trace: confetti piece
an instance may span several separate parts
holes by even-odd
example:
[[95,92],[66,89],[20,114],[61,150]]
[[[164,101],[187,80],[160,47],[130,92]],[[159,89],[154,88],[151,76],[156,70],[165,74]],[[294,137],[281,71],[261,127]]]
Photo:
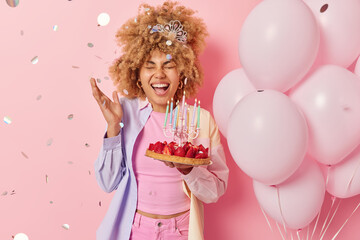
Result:
[[53,28],[54,31],[57,31],[58,29],[58,25],[54,25]]
[[103,58],[99,56],[96,55],[94,56],[102,60]]
[[32,59],[31,60],[32,64],[37,64],[38,62],[38,56],[36,56]]
[[88,171],[89,175],[91,175],[91,171],[90,170]]
[[101,208],[101,201],[99,201],[99,205]]
[[53,204],[53,201],[50,201],[50,204]]
[[172,45],[172,41],[171,40],[167,40],[166,43],[166,45],[171,46]]
[[109,21],[110,23],[110,18],[109,14],[106,13],[102,13],[98,15],[97,21],[100,26],[104,26],[108,25]]
[[10,195],[14,195],[15,194],[15,190],[13,190]]
[[87,46],[91,48],[95,45],[91,43],[90,43],[86,44],[89,45]]
[[12,119],[10,117],[6,116],[4,118],[4,122],[7,124],[11,124],[12,123]]
[[123,92],[126,96],[127,95],[129,94],[127,90],[125,89],[124,88]]
[[42,97],[42,95],[38,95],[36,99],[36,100],[40,100]]
[[7,4],[11,7],[17,7],[19,3],[19,0],[6,0]]
[[72,68],[78,69],[80,67],[73,65]]
[[47,146],[48,146],[52,145],[53,139],[51,138],[47,140]]
[[73,162],[72,161],[68,161],[68,164],[73,164]]
[[149,30],[151,28],[153,27],[150,25],[148,25]]
[[73,114],[69,114],[68,116],[68,120],[72,120],[74,116]]
[[22,155],[27,159],[28,159],[28,156],[23,152],[21,152]]
[[63,224],[62,227],[67,230],[69,230],[70,226],[67,224]]
[[135,17],[134,22],[137,23],[137,18],[136,19]]
[[99,78],[96,79],[98,83],[101,83],[101,79]]
[[143,10],[148,11],[150,10],[150,8],[146,8]]
[[124,126],[124,125],[121,121],[120,123],[120,127],[123,128]]
[[48,182],[48,176],[47,174],[45,178],[46,182],[47,184]]
[[89,147],[91,146],[87,143],[85,143],[86,148],[87,147]]
[[5,191],[0,195],[5,196],[9,193],[6,191]]
[[21,36],[25,35],[24,34],[24,31],[22,29],[20,32]]
[[166,57],[167,60],[171,60],[172,58],[171,54],[167,54]]
[[105,76],[104,78],[105,80],[109,80],[109,77]]
[[19,233],[15,235],[14,240],[29,240],[28,236],[26,234],[22,233]]

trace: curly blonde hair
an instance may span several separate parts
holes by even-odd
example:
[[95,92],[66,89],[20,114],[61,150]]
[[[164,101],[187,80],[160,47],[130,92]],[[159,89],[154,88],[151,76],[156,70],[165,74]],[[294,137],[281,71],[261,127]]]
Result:
[[[126,92],[126,97],[131,98],[137,97],[144,98],[145,94],[136,84],[138,80],[140,68],[154,50],[159,50],[167,54],[170,54],[172,59],[176,64],[180,77],[180,82],[187,78],[187,84],[175,93],[174,99],[181,99],[184,89],[186,92],[186,97],[193,97],[203,82],[203,72],[198,58],[205,46],[205,38],[208,34],[206,26],[202,19],[193,16],[195,12],[191,9],[181,6],[178,2],[166,1],[160,6],[154,7],[147,4],[140,4],[137,16],[128,20],[116,33],[116,42],[122,49],[123,54],[113,62],[109,69],[109,74],[120,93]],[[151,32],[152,27],[158,24],[164,25],[173,20],[177,20],[181,22],[183,30],[187,32],[187,39],[186,43],[182,43],[176,40],[174,36],[158,32]],[[165,43],[169,40],[173,43],[170,46]]]

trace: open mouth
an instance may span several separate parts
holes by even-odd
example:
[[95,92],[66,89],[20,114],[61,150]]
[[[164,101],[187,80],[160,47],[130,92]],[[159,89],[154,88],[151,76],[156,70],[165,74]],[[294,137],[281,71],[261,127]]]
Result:
[[167,91],[170,85],[171,84],[163,83],[154,83],[156,84],[151,84],[151,86],[154,90],[157,95],[162,95],[166,94]]

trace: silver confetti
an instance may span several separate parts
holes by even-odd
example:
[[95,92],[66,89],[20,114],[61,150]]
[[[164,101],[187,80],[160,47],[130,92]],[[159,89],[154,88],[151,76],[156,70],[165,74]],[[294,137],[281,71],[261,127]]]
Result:
[[67,224],[63,224],[62,227],[67,230],[69,230],[70,226]]
[[3,119],[6,124],[11,124],[12,123],[12,119],[10,117],[6,116],[5,115],[4,119]]
[[17,7],[19,3],[19,0],[6,0],[6,1],[8,5],[8,6],[13,7]]
[[58,29],[58,25],[54,25],[53,28],[54,31],[57,31]]
[[49,140],[48,138],[46,145],[47,143],[47,147],[48,146],[52,145],[53,139],[51,137]]
[[36,99],[36,100],[40,100],[42,97],[42,95],[38,95]]
[[21,152],[22,155],[27,159],[28,159],[28,156],[23,152]]
[[74,116],[73,114],[69,114],[68,116],[68,120],[72,120]]
[[167,54],[166,57],[167,60],[171,60],[172,58],[171,54]]
[[5,196],[9,193],[6,191],[5,191],[0,195]]
[[90,43],[86,44],[89,45],[87,46],[91,48],[95,45],[91,43]]
[[98,83],[101,83],[101,79],[99,78],[96,79]]
[[127,90],[125,89],[124,88],[123,92],[126,96],[127,95],[129,94]]
[[46,183],[48,183],[48,175],[45,176]]
[[136,19],[135,17],[134,22],[137,23],[137,18]]
[[31,60],[32,64],[37,64],[38,62],[38,56],[36,56],[32,59]]
[[172,41],[171,40],[167,40],[166,43],[166,45],[171,46],[172,45]]

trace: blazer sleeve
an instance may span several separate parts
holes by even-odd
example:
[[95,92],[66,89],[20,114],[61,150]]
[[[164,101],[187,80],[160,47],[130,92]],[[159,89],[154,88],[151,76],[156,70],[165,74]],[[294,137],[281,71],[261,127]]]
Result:
[[103,144],[97,159],[94,164],[95,172],[96,179],[99,185],[104,191],[109,193],[116,189],[125,173],[126,172],[125,149],[122,139],[123,130],[122,128],[120,132],[116,137],[107,138],[106,133],[103,140]]
[[226,160],[224,150],[222,145],[220,141],[220,136],[218,128],[213,118],[208,113],[208,119],[209,129],[208,133],[210,140],[210,156],[212,164],[208,166],[204,166],[194,167],[189,174],[182,176],[192,193],[200,200],[205,203],[210,203],[215,202],[225,193],[227,186],[228,180],[229,170],[226,164]]

